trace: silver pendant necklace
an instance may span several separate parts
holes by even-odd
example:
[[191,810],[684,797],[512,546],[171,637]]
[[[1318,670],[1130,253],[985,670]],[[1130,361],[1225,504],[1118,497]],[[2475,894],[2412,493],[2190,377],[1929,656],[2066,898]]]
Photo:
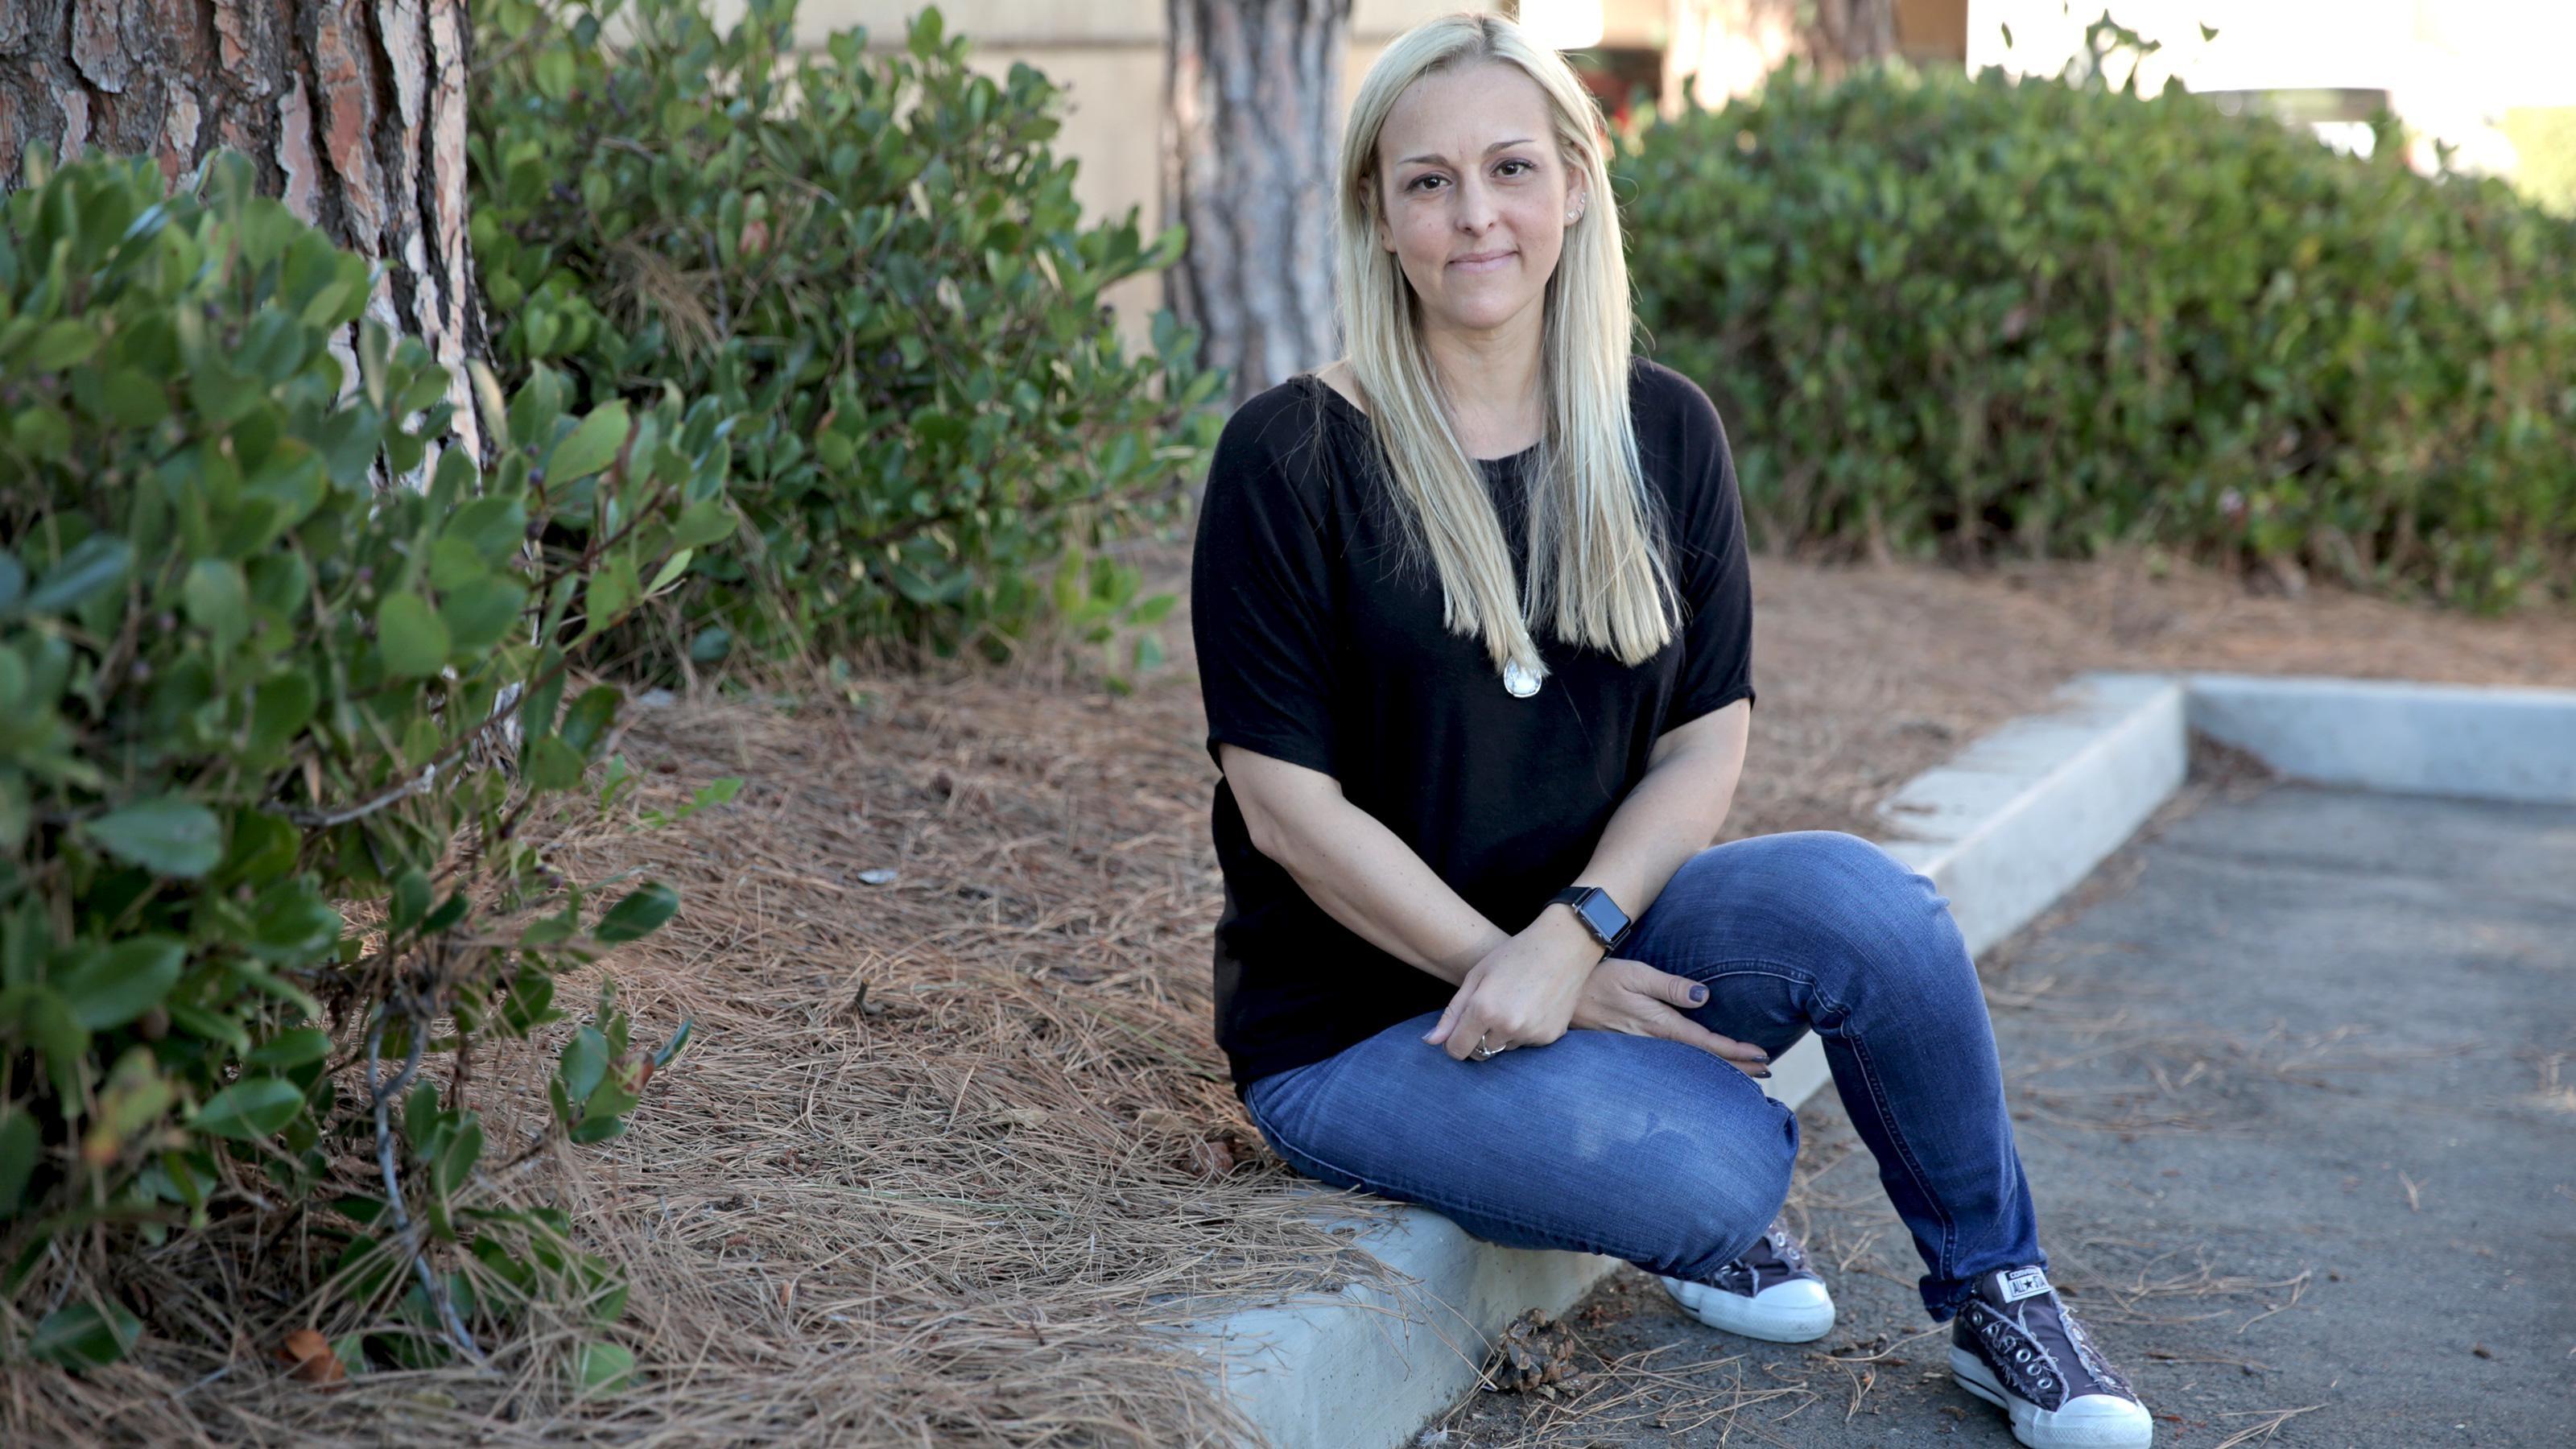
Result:
[[1516,659],[1507,663],[1503,676],[1504,685],[1508,693],[1517,698],[1527,698],[1533,696],[1539,688],[1539,676],[1524,668]]

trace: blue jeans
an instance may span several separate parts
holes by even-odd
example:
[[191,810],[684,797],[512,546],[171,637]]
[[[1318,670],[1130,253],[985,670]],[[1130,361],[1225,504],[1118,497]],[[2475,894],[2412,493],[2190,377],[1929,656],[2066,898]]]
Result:
[[[1785,1201],[1798,1140],[1797,1117],[1737,1068],[1691,1044],[1580,1028],[1547,1045],[1523,1045],[1484,1061],[1459,1061],[1420,1039],[1439,1018],[1426,1012],[1317,1062],[1257,1079],[1245,1092],[1253,1123],[1292,1168],[1331,1185],[1423,1204],[1495,1244],[1608,1253],[1656,1273],[1702,1283],[1761,1237]],[[1838,1092],[1927,1268],[1919,1290],[1935,1321],[1950,1319],[1980,1273],[2046,1262],[2007,1114],[1993,1035],[1972,961],[1938,888],[1873,844],[1848,834],[1806,831],[1746,838],[1703,850],[1681,865],[1617,954],[1707,984],[1709,999],[1686,1013],[1707,1028],[1779,1055],[1811,1029],[1821,1037]]]

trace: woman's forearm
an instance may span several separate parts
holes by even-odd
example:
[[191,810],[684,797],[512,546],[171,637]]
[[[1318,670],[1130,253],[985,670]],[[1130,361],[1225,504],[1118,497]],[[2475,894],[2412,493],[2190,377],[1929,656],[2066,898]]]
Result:
[[1510,937],[1466,902],[1397,835],[1363,809],[1338,797],[1308,800],[1280,818],[1265,849],[1330,917],[1390,954],[1455,986],[1481,958]]
[[[1513,937],[1466,902],[1393,831],[1334,790],[1278,791],[1253,812],[1265,825],[1257,842],[1330,917],[1389,954],[1456,986],[1479,960]],[[1738,703],[1669,733],[1659,741],[1648,770],[1610,819],[1578,884],[1601,885],[1631,918],[1641,917],[1683,862],[1712,842],[1728,811],[1746,753],[1749,706]],[[1571,910],[1542,910],[1527,930],[1550,936],[1571,960],[1589,966],[1602,950]]]

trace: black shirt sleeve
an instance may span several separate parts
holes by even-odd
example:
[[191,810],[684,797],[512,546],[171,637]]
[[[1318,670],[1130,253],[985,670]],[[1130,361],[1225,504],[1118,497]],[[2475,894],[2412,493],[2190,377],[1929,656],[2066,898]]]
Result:
[[1750,675],[1752,603],[1741,497],[1723,425],[1713,404],[1696,384],[1677,374],[1673,378],[1681,420],[1682,466],[1674,524],[1677,585],[1684,603],[1683,654],[1678,681],[1658,732],[1667,732],[1740,699],[1750,702],[1756,697]]
[[1213,762],[1220,742],[1335,775],[1329,707],[1330,602],[1324,526],[1302,497],[1283,441],[1301,427],[1293,411],[1260,411],[1248,405],[1227,422],[1211,462],[1195,537],[1191,585],[1192,632],[1209,731],[1206,745]]

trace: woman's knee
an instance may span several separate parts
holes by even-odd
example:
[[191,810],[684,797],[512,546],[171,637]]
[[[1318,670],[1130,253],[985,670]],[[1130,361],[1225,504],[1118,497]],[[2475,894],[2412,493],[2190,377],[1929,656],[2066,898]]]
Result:
[[1811,960],[1842,959],[1846,967],[1867,973],[1955,973],[1968,959],[1949,905],[1930,880],[1874,843],[1845,832],[1809,831],[1782,836],[1783,871],[1797,880],[1786,904],[1804,914],[1808,926],[1825,939]]
[[1798,1123],[1794,1112],[1775,1106],[1770,1113],[1773,1123],[1722,1153],[1705,1153],[1678,1173],[1672,1189],[1677,1210],[1671,1262],[1651,1265],[1656,1271],[1695,1281],[1708,1281],[1720,1266],[1748,1250],[1778,1216],[1789,1192],[1798,1142]]

